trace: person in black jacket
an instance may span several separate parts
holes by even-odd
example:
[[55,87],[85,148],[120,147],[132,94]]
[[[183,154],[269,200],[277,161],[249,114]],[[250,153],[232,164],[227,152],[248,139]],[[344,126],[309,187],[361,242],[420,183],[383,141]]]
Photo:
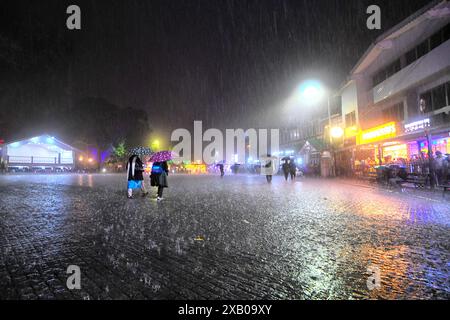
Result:
[[289,170],[291,181],[294,181],[296,177],[296,173],[297,169],[294,159],[290,159],[289,164]]
[[224,175],[224,165],[223,163],[219,163],[215,166],[218,166],[220,171],[221,177],[225,176]]
[[128,199],[133,199],[132,193],[133,189],[140,188],[143,193],[142,195],[145,196],[148,194],[145,187],[143,175],[144,169],[143,164],[141,160],[138,155],[132,155],[129,159],[127,165],[128,186],[128,190],[127,195]]
[[288,159],[285,159],[282,165],[282,170],[284,175],[285,181],[287,181],[289,176],[289,171],[290,171]]
[[169,171],[168,166],[166,161],[162,162],[157,162],[153,163],[152,169],[150,177],[151,182],[151,186],[157,186],[158,188],[157,199],[159,201],[163,200],[163,189],[168,187],[167,178]]

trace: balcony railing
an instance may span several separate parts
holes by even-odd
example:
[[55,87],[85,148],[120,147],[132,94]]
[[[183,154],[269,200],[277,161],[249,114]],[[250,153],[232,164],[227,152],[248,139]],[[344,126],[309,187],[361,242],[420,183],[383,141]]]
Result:
[[48,157],[44,157],[24,156],[8,156],[8,163],[11,164],[28,164],[32,165],[34,164],[45,165],[66,164],[72,164],[74,163],[72,158],[68,158]]

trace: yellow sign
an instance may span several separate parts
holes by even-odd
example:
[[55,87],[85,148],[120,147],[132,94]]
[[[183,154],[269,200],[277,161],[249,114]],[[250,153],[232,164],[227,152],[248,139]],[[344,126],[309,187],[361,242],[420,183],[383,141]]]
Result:
[[365,144],[383,140],[396,137],[396,123],[394,122],[389,122],[389,123],[366,130],[362,131],[359,140],[358,144]]
[[345,138],[347,138],[354,137],[358,135],[358,131],[359,131],[357,127],[355,126],[351,126],[353,127],[349,127],[345,128]]

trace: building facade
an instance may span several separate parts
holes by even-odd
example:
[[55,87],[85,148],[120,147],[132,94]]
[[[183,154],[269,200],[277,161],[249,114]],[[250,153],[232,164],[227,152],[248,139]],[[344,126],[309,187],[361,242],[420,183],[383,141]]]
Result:
[[450,152],[450,3],[446,1],[435,1],[379,37],[366,52],[351,72],[349,79],[340,91],[342,100],[342,122],[344,129],[344,137],[340,150],[340,166],[355,169],[361,162],[381,164],[391,161],[407,160],[428,157],[429,150],[433,154],[439,151],[445,154]]

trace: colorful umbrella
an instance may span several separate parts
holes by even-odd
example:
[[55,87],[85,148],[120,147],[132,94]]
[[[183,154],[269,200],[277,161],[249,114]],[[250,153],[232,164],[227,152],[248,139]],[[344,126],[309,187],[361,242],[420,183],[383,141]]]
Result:
[[171,160],[174,156],[175,155],[171,152],[173,151],[161,151],[154,153],[150,158],[150,162],[160,162],[167,161]]
[[141,146],[133,148],[129,151],[130,156],[131,155],[137,155],[141,156],[150,155],[154,154],[154,153],[151,148],[147,147],[144,147]]

